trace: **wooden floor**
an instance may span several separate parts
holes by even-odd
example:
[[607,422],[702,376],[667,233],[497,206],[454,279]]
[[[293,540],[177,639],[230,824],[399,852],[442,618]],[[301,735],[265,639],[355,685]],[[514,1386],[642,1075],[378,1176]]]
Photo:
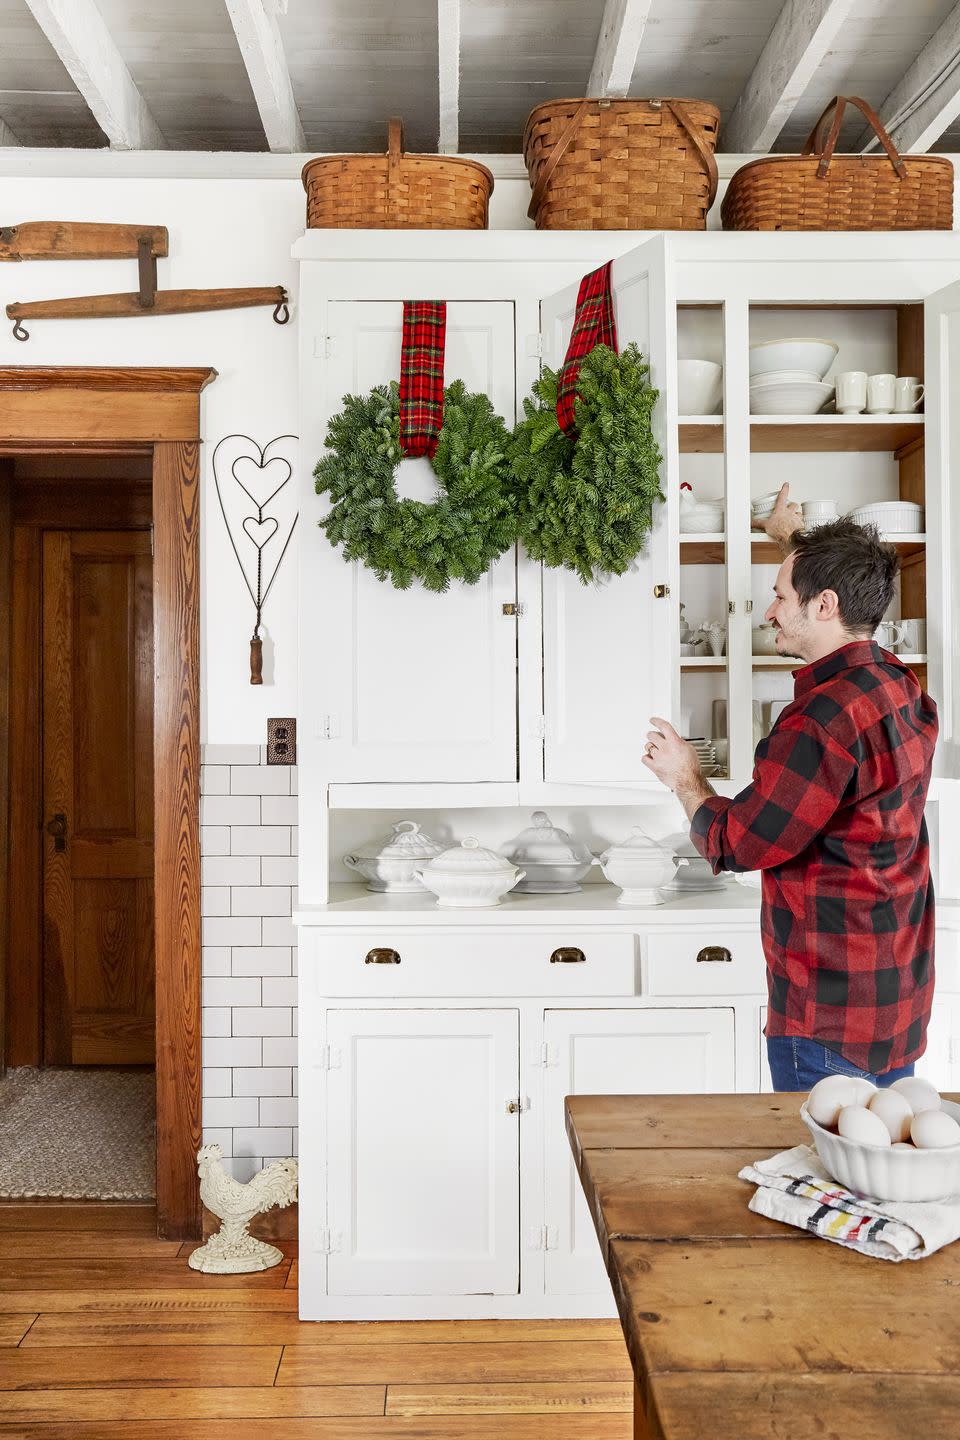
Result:
[[307,1440],[481,1440],[630,1440],[633,1376],[617,1321],[301,1323],[297,1316],[295,1245],[283,1241],[284,1263],[260,1275],[225,1277],[200,1276],[184,1263],[191,1246],[156,1239],[152,1207],[49,1203],[0,1203],[0,1435],[46,1440]]

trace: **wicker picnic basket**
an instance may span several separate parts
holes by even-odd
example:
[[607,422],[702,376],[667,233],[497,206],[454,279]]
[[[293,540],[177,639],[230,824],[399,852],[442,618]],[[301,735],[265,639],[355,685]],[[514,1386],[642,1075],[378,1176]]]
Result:
[[457,157],[403,153],[403,122],[391,118],[388,128],[388,153],[370,153],[324,156],[309,160],[302,170],[302,181],[307,194],[307,228],[438,229],[485,229],[488,222],[488,201],[495,182],[491,173],[483,164]]
[[[720,208],[725,230],[832,231],[953,229],[953,165],[946,157],[900,156],[872,107],[860,98],[837,96],[826,107],[798,156],[771,156],[750,162],[734,173]],[[869,123],[886,154],[834,154],[847,104],[857,106]]]
[[720,113],[712,103],[693,99],[559,99],[536,106],[527,119],[523,139],[523,152],[533,192],[528,213],[539,229],[635,229],[702,230],[717,189],[716,141]]

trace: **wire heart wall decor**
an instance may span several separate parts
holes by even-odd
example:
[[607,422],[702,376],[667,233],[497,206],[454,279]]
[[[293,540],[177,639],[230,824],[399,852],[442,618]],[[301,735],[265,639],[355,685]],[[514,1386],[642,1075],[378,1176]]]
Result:
[[298,517],[295,488],[292,484],[298,436],[281,434],[262,448],[248,435],[237,433],[222,437],[213,452],[213,470],[218,499],[230,542],[255,609],[255,624],[250,643],[250,684],[262,684],[262,640],[260,635],[262,612],[292,538]]

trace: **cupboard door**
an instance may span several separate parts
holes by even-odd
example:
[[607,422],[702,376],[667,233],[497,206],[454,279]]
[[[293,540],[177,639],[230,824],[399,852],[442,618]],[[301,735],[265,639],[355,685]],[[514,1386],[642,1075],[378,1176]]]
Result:
[[[514,781],[517,777],[516,730],[516,618],[502,608],[516,603],[516,559],[512,548],[473,586],[454,582],[444,594],[429,592],[418,582],[401,592],[358,563],[345,564],[340,551],[322,543],[315,593],[321,609],[303,659],[304,710],[319,717],[320,764],[328,781]],[[328,331],[323,395],[316,397],[328,416],[340,411],[344,393],[364,393],[399,376],[403,302],[333,302],[327,307]],[[484,392],[510,428],[515,418],[514,306],[509,303],[448,303],[445,366],[446,383],[461,378],[469,391]],[[405,459],[397,466],[396,483],[400,497],[431,502],[437,491],[428,460]],[[326,513],[328,496],[321,496],[316,514]]]
[[[543,569],[544,779],[553,782],[581,783],[650,780],[652,775],[640,764],[649,715],[673,716],[672,682],[678,663],[676,607],[670,595],[655,599],[654,587],[670,581],[666,505],[658,505],[647,545],[626,574],[585,587],[570,570]],[[651,380],[662,392],[652,418],[662,454],[661,489],[667,496],[676,462],[676,438],[668,445],[665,392],[676,338],[667,338],[668,294],[663,243],[653,240],[614,262],[612,274],[618,344],[636,342],[651,366]],[[562,365],[574,318],[578,285],[573,285],[541,302],[544,363],[555,369]]]
[[579,1094],[632,1094],[733,1092],[735,1086],[734,1011],[726,1008],[685,1009],[553,1010],[545,1012],[546,1067],[545,1072],[545,1202],[548,1243],[545,1266],[545,1287],[548,1294],[603,1293],[609,1287],[595,1231],[572,1159],[564,1122],[564,1096]]
[[328,1082],[328,1223],[335,1239],[327,1262],[329,1295],[400,1295],[517,1294],[519,1287],[519,1118],[506,1107],[519,1096],[519,1022],[516,1010],[398,1010],[329,1010],[327,1031],[331,1060]]

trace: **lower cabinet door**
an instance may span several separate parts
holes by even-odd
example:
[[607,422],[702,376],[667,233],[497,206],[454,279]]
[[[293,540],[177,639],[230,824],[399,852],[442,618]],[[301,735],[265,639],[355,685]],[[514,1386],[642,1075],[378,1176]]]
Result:
[[564,1123],[564,1097],[573,1094],[658,1094],[733,1092],[735,1084],[734,1011],[727,1008],[554,1011],[545,1012],[546,1067],[545,1072],[545,1176],[547,1244],[545,1271],[545,1291],[556,1294],[605,1293],[609,1285],[592,1222],[572,1160]]
[[519,1114],[515,1106],[519,1083],[519,1019],[517,1010],[392,1010],[328,1010],[328,1215],[333,1245],[327,1261],[329,1295],[417,1295],[516,1294],[519,1288]]

